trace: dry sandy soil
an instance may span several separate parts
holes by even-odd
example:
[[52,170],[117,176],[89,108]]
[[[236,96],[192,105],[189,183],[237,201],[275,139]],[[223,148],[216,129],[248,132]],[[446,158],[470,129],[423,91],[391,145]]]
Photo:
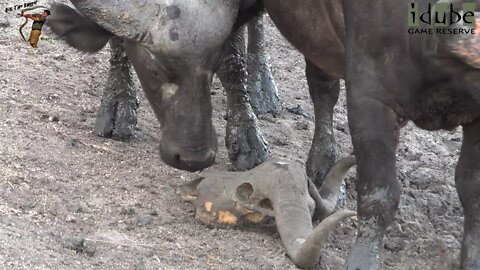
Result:
[[[134,141],[127,143],[100,138],[92,133],[96,111],[107,75],[109,52],[107,47],[95,55],[82,55],[58,40],[42,40],[39,49],[34,50],[21,39],[17,31],[21,21],[12,14],[3,14],[11,24],[0,29],[0,153],[0,269],[296,269],[286,255],[275,226],[271,223],[233,228],[215,228],[206,226],[194,218],[194,208],[179,197],[179,186],[196,175],[167,167],[159,158],[158,145],[161,134],[159,125],[141,90],[138,128]],[[384,269],[457,269],[463,221],[463,215],[454,184],[454,168],[461,143],[461,129],[448,132],[425,132],[409,124],[402,133],[398,154],[398,174],[403,190],[399,211],[385,238]],[[309,114],[314,115],[305,80],[303,59],[279,34],[269,21],[268,30],[268,46],[275,79],[285,107],[302,106]],[[313,133],[313,121],[284,111],[278,118],[264,117],[259,121],[273,155],[305,162]],[[322,254],[317,269],[340,269],[355,237],[356,223],[350,220],[343,223],[334,231]],[[335,110],[335,132],[340,156],[347,156],[352,150],[346,118],[345,98],[343,94]],[[219,142],[223,146],[225,125],[226,97],[217,80],[213,86],[214,122],[217,129]],[[350,172],[347,178],[347,208],[356,209],[355,172]],[[210,170],[226,171],[231,169],[224,147],[220,147],[216,163]],[[0,7],[10,6],[11,1],[0,0]],[[307,123],[308,129],[298,129],[298,123]],[[43,37],[53,37],[46,32]]]

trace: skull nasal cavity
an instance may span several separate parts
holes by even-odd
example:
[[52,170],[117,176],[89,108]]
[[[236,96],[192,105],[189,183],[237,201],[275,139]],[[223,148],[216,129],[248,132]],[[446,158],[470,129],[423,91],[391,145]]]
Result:
[[266,199],[262,199],[259,203],[259,207],[269,210],[273,211],[273,205],[271,201],[271,200],[264,198]]
[[254,190],[253,189],[252,185],[248,183],[244,183],[239,186],[238,186],[236,191],[236,195],[239,201],[244,202],[248,201]]

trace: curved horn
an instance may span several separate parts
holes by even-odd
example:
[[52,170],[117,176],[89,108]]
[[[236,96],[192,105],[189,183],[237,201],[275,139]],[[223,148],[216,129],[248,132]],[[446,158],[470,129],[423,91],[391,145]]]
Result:
[[349,156],[338,161],[332,168],[327,175],[319,191],[318,192],[316,188],[313,183],[309,182],[309,191],[310,195],[314,200],[316,202],[316,206],[314,216],[313,215],[314,220],[322,220],[328,216],[334,211],[340,192],[340,187],[342,183],[343,178],[352,166],[356,164],[355,156]]
[[318,261],[320,253],[324,243],[328,238],[331,232],[339,222],[348,217],[356,216],[356,212],[345,210],[338,211],[325,219],[314,229],[313,228],[309,211],[306,203],[303,207],[298,204],[296,205],[284,205],[284,207],[275,207],[275,218],[280,235],[289,256],[294,263],[299,267],[305,268],[312,267]]

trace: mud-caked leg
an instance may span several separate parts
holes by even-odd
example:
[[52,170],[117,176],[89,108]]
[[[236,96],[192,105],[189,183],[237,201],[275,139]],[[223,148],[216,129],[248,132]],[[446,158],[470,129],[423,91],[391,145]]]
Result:
[[280,113],[282,109],[281,103],[275,83],[271,72],[271,68],[268,62],[268,58],[265,46],[265,35],[263,14],[253,18],[248,24],[248,72],[247,89],[250,99],[250,103],[256,116],[268,113],[276,115]]
[[[381,269],[381,255],[383,247],[383,239],[387,228],[392,222],[399,203],[400,193],[400,186],[396,176],[396,149],[400,125],[396,115],[389,107],[377,100],[369,97],[355,96],[355,91],[348,91],[348,116],[354,150],[357,161],[357,190],[358,194],[357,207],[359,222],[356,241],[347,261],[347,270],[374,270]],[[362,89],[362,87],[349,86],[353,89]]]
[[228,117],[225,144],[228,150],[228,155],[235,168],[239,170],[245,170],[250,169],[263,162],[268,158],[269,154],[265,141],[259,130],[257,120],[249,102],[249,97],[246,90],[246,80],[247,76],[246,65],[246,47],[244,33],[245,29],[244,27],[232,34],[227,45],[226,55],[217,73],[225,89],[227,95],[228,111]]
[[467,270],[480,269],[480,119],[474,123],[463,126],[463,140],[460,157],[456,169],[455,178],[457,191],[464,210],[465,219],[464,220],[464,235],[462,243],[461,258],[462,269]]
[[132,79],[131,66],[130,62],[122,45],[122,39],[114,36],[110,41],[111,52],[109,73],[101,103],[97,114],[95,126],[95,133],[100,136],[106,137],[110,137],[121,140],[128,140],[132,138],[137,121],[137,110],[139,102],[136,96],[136,91]]
[[326,175],[336,161],[337,156],[333,131],[333,109],[338,99],[340,86],[339,80],[330,76],[318,68],[306,59],[306,73],[310,94],[314,105],[315,121],[315,131],[306,166],[307,174],[319,189]]

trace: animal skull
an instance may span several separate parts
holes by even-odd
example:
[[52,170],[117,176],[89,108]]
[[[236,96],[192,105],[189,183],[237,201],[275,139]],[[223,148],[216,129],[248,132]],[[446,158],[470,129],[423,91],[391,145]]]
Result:
[[[235,224],[241,220],[247,220],[253,222],[260,222],[267,216],[274,217],[282,240],[292,261],[299,267],[311,267],[317,262],[322,245],[336,224],[345,218],[356,215],[354,211],[342,210],[332,215],[339,194],[343,176],[355,163],[355,157],[348,157],[341,160],[330,170],[319,192],[306,175],[302,166],[296,163],[285,160],[272,159],[249,171],[225,173],[216,172],[205,174],[200,178],[184,185],[182,197],[194,204],[197,210],[196,217],[206,223]],[[312,218],[323,221],[314,229],[312,223]]]

